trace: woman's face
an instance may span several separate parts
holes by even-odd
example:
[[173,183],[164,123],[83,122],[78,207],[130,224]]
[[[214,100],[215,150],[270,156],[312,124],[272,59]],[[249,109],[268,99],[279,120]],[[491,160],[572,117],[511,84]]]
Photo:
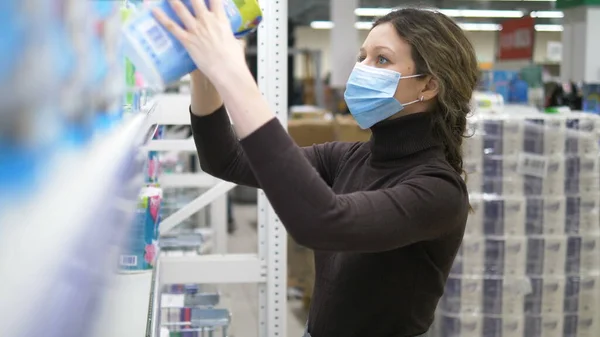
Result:
[[[358,62],[368,66],[392,70],[401,73],[402,77],[416,75],[416,69],[411,53],[411,46],[399,37],[391,23],[384,23],[373,28],[364,42],[359,53]],[[420,77],[416,78],[401,78],[394,96],[396,100],[403,104],[420,99],[427,85],[427,81]],[[403,114],[426,111],[425,102],[418,102],[406,106],[402,113]]]

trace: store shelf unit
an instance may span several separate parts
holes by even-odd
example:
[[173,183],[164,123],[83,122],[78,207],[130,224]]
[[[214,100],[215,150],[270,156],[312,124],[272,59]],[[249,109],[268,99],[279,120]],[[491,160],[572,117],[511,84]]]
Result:
[[[211,227],[211,240],[212,252],[224,255],[227,251],[227,194],[236,184],[221,181],[201,171],[190,173],[169,173],[160,175],[160,185],[164,188],[197,188],[205,191],[193,200],[161,221],[160,230],[163,235],[207,206],[211,207],[209,223]],[[190,125],[189,111],[190,95],[167,94],[157,96],[157,107],[155,112],[152,116],[152,123],[157,125],[180,126]],[[142,152],[155,151],[166,151],[174,153],[197,152],[192,137],[184,139],[161,139],[151,140],[142,148]]]
[[[287,260],[286,256],[287,236],[285,231],[263,192],[259,192],[258,205],[258,254],[187,256],[177,257],[161,255],[159,263],[161,271],[158,277],[160,284],[211,283],[259,283],[259,337],[284,337],[287,331],[286,317],[287,303],[286,291],[287,269]],[[278,0],[260,2],[265,18],[258,31],[258,79],[259,87],[283,125],[287,123],[287,1]],[[220,182],[190,204],[163,221],[161,232],[171,228],[182,218],[214,200],[210,195],[215,196],[231,189],[234,185]],[[187,105],[181,106],[181,101],[175,102],[173,97],[163,97],[162,105],[175,113],[183,111],[187,113]],[[191,139],[171,145],[181,149],[194,147]],[[189,122],[182,115],[171,117],[184,122]],[[173,179],[184,179],[184,176]]]

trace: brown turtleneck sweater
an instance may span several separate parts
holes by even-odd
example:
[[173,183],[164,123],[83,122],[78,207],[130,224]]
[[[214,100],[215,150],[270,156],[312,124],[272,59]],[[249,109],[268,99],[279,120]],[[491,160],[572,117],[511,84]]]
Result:
[[353,143],[335,142],[301,148],[295,144],[278,121],[274,119],[241,141],[236,138],[225,109],[221,108],[212,115],[201,117],[192,115],[191,124],[201,166],[206,172],[219,178],[239,184],[262,188],[289,234],[299,243],[315,251],[316,278],[310,311],[308,329],[313,337],[406,337],[419,335],[427,331],[434,319],[434,312],[463,235],[468,211],[468,195],[464,182],[446,161],[441,143],[431,134],[431,122],[429,113],[420,113],[382,122],[373,127],[371,141]]

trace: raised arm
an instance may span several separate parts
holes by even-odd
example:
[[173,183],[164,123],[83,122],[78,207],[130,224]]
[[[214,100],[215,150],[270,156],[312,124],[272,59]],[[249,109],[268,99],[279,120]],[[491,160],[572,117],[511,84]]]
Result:
[[[208,79],[198,71],[191,74],[192,98],[190,109],[192,131],[202,170],[209,174],[221,179],[239,184],[259,188],[259,184],[251,168],[248,160],[231,125],[229,117],[220,96]],[[340,159],[352,144],[336,142],[334,143],[320,144],[302,148],[302,152],[306,158],[328,185],[332,183]]]
[[259,91],[245,62],[243,50],[233,37],[221,0],[210,0],[212,12],[207,9],[204,1],[192,0],[196,18],[178,1],[170,2],[187,29],[182,28],[160,11],[155,11],[158,20],[183,43],[198,67],[206,74],[220,94],[231,116],[236,135],[241,139],[244,155],[251,168],[255,180],[265,192],[273,207],[292,236],[300,243],[315,249],[345,251],[361,251],[368,252],[389,250],[425,240],[435,239],[464,226],[468,209],[466,188],[456,173],[424,169],[415,178],[388,189],[369,192],[360,192],[344,195],[336,195],[285,131],[275,117],[265,99]]
[[241,141],[257,178],[275,210],[291,236],[300,244],[316,250],[367,252],[387,251],[422,241],[433,240],[460,229],[464,226],[468,210],[466,189],[460,177],[454,172],[424,167],[416,177],[390,188],[380,190],[337,195],[320,179],[303,156],[300,149],[292,142],[277,120],[273,120]]

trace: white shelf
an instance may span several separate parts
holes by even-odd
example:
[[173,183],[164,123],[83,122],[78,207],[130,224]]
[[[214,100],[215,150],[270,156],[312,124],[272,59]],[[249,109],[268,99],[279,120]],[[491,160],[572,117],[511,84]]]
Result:
[[261,261],[256,254],[226,254],[222,255],[186,256],[173,257],[175,256],[160,256],[161,272],[159,276],[160,284],[177,284],[196,283],[215,284],[238,283],[262,283],[266,282],[266,263]]
[[220,180],[205,173],[184,173],[178,174],[175,173],[171,174],[162,174],[160,177],[160,184],[162,187],[169,188],[194,187],[203,188],[209,188],[217,184]]
[[129,274],[120,274],[115,276],[104,296],[104,305],[100,313],[98,326],[94,337],[144,337],[146,334],[152,279],[152,271]]

